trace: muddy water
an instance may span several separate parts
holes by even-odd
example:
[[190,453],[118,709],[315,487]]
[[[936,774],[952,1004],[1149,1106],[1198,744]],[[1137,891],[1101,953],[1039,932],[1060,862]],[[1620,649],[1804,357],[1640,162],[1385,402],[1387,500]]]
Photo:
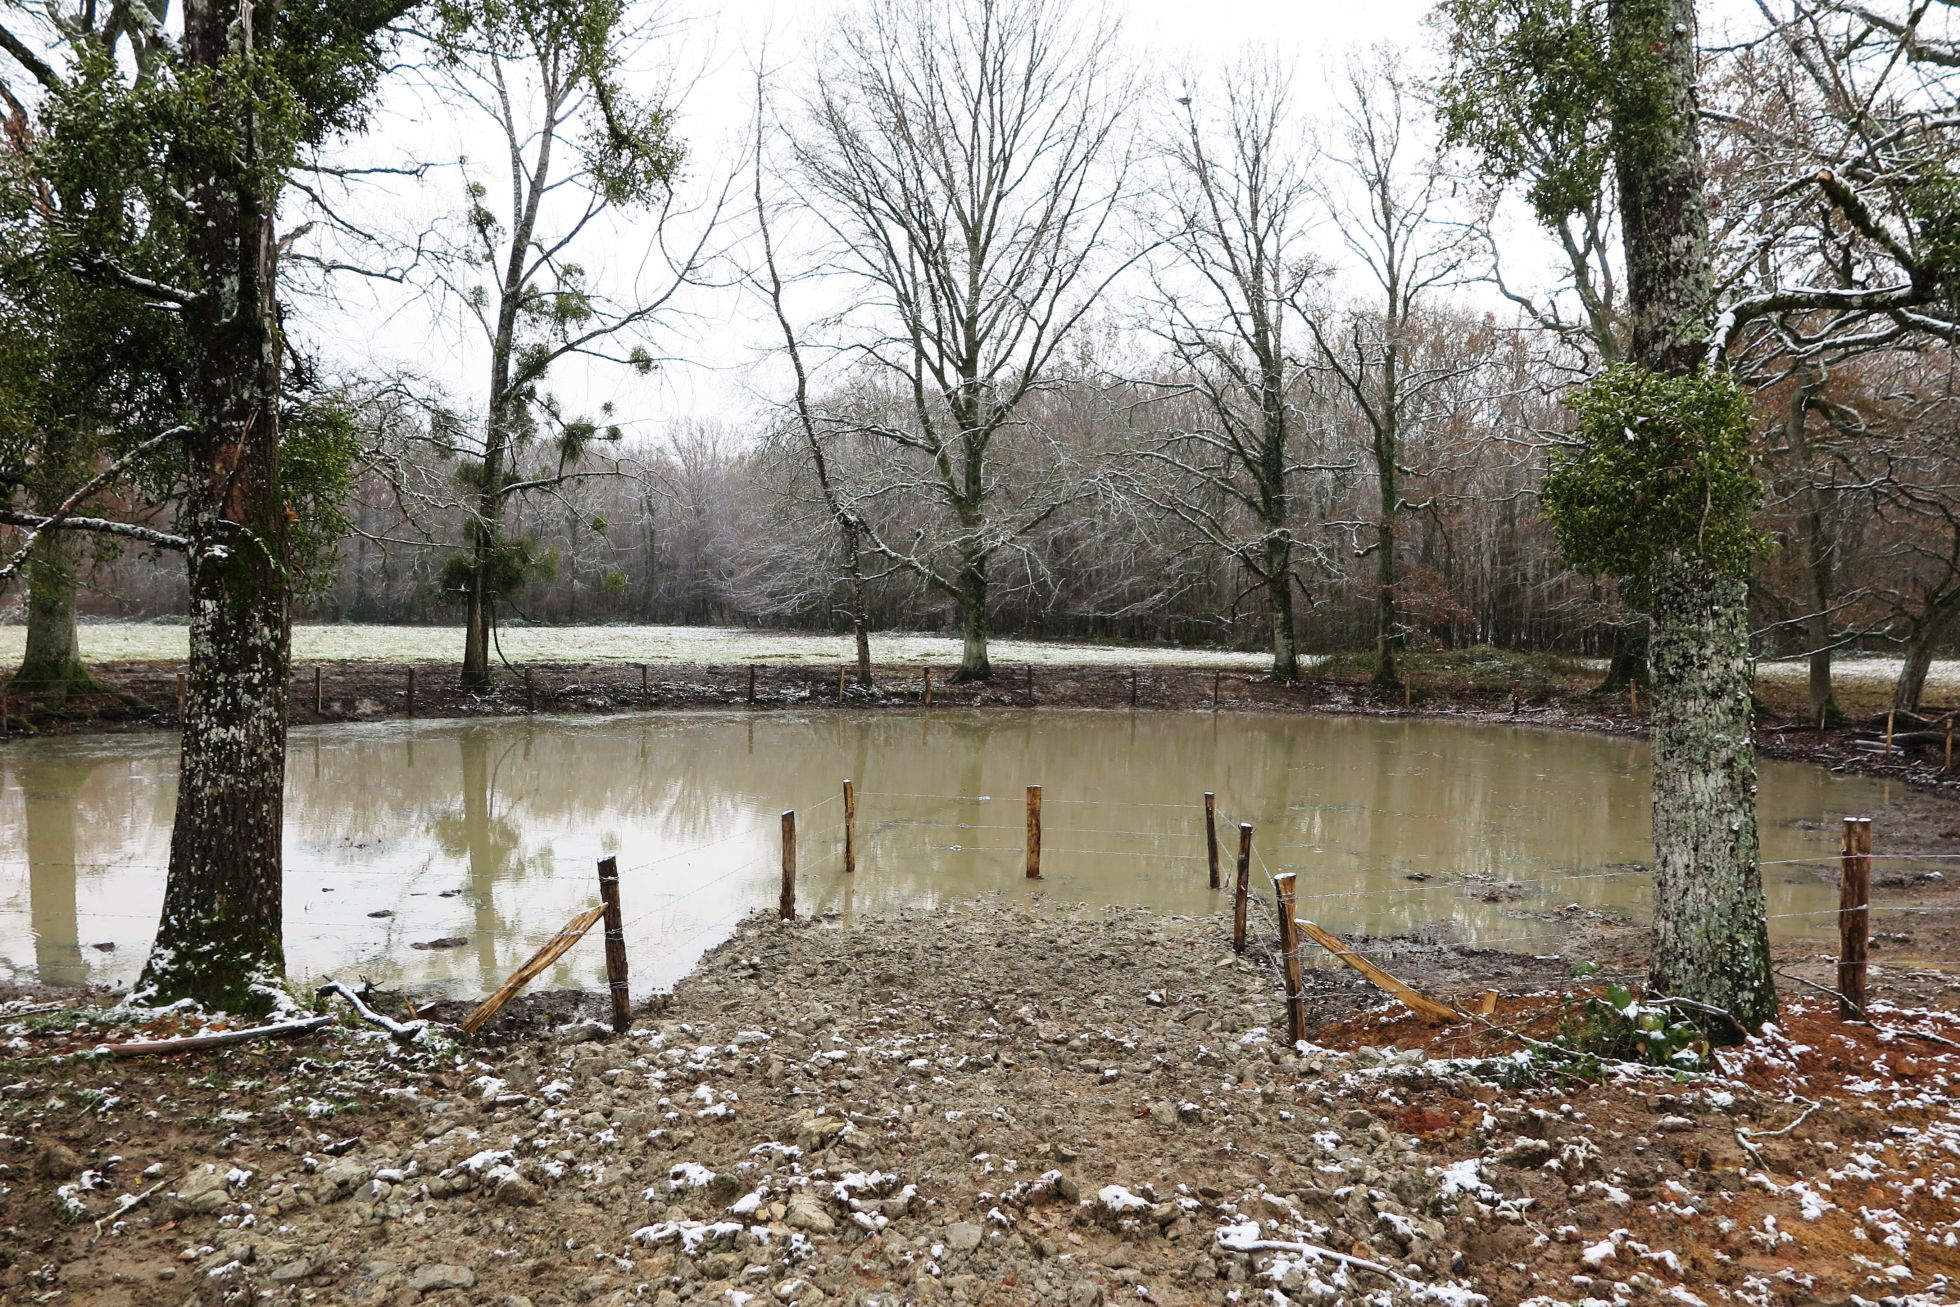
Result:
[[[1298,872],[1302,911],[1335,931],[1416,932],[1534,951],[1556,909],[1638,923],[1648,900],[1648,823],[1647,748],[1636,742],[1526,727],[1246,714],[995,713],[654,716],[324,727],[293,734],[286,821],[288,961],[295,977],[364,976],[462,994],[484,991],[595,895],[594,860],[618,856],[636,993],[674,981],[745,912],[775,903],[780,874],[779,812],[798,810],[800,902],[806,911],[863,912],[990,891],[1189,913],[1209,909],[1201,792],[1216,790],[1227,885],[1237,821],[1255,823],[1254,889],[1281,868]],[[134,978],[160,906],[175,785],[174,741],[94,740],[9,743],[0,756],[0,975],[121,983]],[[1823,932],[1836,894],[1815,869],[1832,861],[1837,816],[1877,805],[1877,786],[1794,764],[1765,764],[1761,790],[1764,858],[1811,862],[1765,868],[1778,932]],[[1043,880],[1024,880],[1024,788],[1044,786]],[[841,874],[841,778],[858,784],[858,872]],[[590,985],[603,968],[596,934],[541,983]]]

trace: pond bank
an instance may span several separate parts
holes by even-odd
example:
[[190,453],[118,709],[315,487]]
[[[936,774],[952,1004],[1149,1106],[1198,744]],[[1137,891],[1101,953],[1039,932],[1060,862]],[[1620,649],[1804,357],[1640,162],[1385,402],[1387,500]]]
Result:
[[[535,1016],[480,1046],[398,1047],[380,1033],[351,1030],[204,1059],[47,1061],[104,1036],[59,1014],[1,1014],[0,1298],[77,1303],[663,1303],[1206,1303],[1370,1297],[1381,1302],[1662,1301],[1834,1302],[1852,1294],[1931,1304],[1960,1269],[1954,1234],[1955,1062],[1940,1045],[1846,1036],[1798,1004],[1791,1027],[1731,1054],[1725,1076],[1503,1088],[1471,1072],[1471,1060],[1517,1052],[1502,1038],[1433,1058],[1411,1035],[1346,971],[1313,970],[1308,987],[1318,1047],[1302,1056],[1280,1047],[1278,990],[1266,959],[1232,954],[1226,921],[1085,909],[1038,915],[989,899],[839,925],[751,919],[621,1038]],[[1499,989],[1502,1016],[1561,979],[1562,966],[1510,956],[1408,950],[1393,965],[1430,992],[1457,998]],[[98,1239],[94,1221],[160,1185]],[[1927,1015],[1897,1021],[1955,1036],[1953,1021]]]
[[[1001,663],[989,683],[954,684],[949,665],[931,665],[932,706],[1303,712],[1519,721],[1577,730],[1644,736],[1648,727],[1646,698],[1595,692],[1598,671],[1579,663],[1544,655],[1414,655],[1405,661],[1411,688],[1405,702],[1383,702],[1346,658],[1312,668],[1297,685],[1274,684],[1261,671],[1197,659],[1181,665],[1158,650],[1137,650],[1133,666],[1120,662],[1121,649],[1099,648],[1081,662]],[[917,708],[927,699],[926,663],[879,664],[874,670],[875,691],[863,691],[848,680],[840,700],[837,666],[799,661],[702,662],[538,661],[494,669],[490,689],[464,692],[456,664],[345,660],[295,663],[289,709],[293,725],[424,717],[465,718],[524,714],[610,714],[643,709]],[[181,660],[103,662],[94,668],[108,692],[53,705],[15,695],[9,701],[12,730],[54,735],[139,729],[175,729]],[[1960,779],[1941,776],[1941,746],[1928,742],[1882,754],[1871,747],[1875,720],[1820,731],[1787,715],[1800,710],[1778,684],[1766,681],[1757,743],[1764,755],[1960,791]]]

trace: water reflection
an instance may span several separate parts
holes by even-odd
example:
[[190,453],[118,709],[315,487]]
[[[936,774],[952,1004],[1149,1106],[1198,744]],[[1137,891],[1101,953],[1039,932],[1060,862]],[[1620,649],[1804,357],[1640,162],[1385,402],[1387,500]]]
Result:
[[[295,732],[289,763],[286,842],[289,967],[301,977],[365,975],[467,994],[489,987],[595,895],[594,860],[618,855],[637,990],[674,981],[746,911],[775,901],[778,812],[799,810],[800,894],[807,911],[871,912],[981,892],[1194,912],[1208,909],[1200,794],[1217,791],[1228,868],[1235,821],[1255,822],[1261,870],[1296,870],[1304,911],[1336,931],[1426,931],[1529,948],[1545,909],[1572,902],[1637,918],[1649,895],[1645,874],[1625,871],[1648,855],[1647,751],[1640,743],[1525,727],[1227,714],[947,712],[918,715],[689,714],[328,727]],[[13,742],[0,755],[0,972],[123,983],[138,969],[160,902],[175,784],[174,744],[163,739]],[[1873,808],[1882,797],[1874,784],[1795,765],[1766,764],[1761,788],[1765,858],[1831,860],[1837,815]],[[1796,867],[1766,869],[1773,912],[1820,914],[1778,920],[1781,928],[1823,927],[1835,900],[1826,883]],[[1044,880],[1032,887],[1022,878],[1023,788],[1044,785]],[[839,781],[849,775],[859,786],[859,874],[842,876]],[[574,951],[543,984],[590,984],[602,968],[597,943]]]

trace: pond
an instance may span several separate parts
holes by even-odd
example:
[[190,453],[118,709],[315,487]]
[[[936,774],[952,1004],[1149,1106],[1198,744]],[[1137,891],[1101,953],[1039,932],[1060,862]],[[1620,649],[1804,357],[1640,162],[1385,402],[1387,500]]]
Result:
[[[997,891],[1035,903],[1055,899],[1195,914],[1225,901],[1208,888],[1202,792],[1216,791],[1226,886],[1241,820],[1255,824],[1253,889],[1265,892],[1267,872],[1297,872],[1302,914],[1337,932],[1409,932],[1530,951],[1554,931],[1545,913],[1572,903],[1636,924],[1648,903],[1648,753],[1644,742],[1533,727],[1416,720],[1239,714],[956,711],[921,714],[666,714],[333,726],[295,730],[290,748],[285,842],[287,962],[295,979],[368,977],[463,996],[487,991],[596,895],[595,859],[617,855],[636,995],[676,981],[748,911],[775,905],[780,874],[779,813],[798,811],[798,904],[804,912],[864,913]],[[139,969],[161,902],[176,778],[172,738],[16,741],[0,749],[0,976],[126,984]],[[1782,936],[1832,930],[1837,818],[1883,806],[1879,784],[1794,764],[1762,765],[1762,835],[1772,924]],[[604,971],[597,932],[536,983],[591,987]],[[1023,878],[1026,785],[1043,786],[1043,879]],[[858,790],[857,873],[842,874],[840,785],[849,776]]]

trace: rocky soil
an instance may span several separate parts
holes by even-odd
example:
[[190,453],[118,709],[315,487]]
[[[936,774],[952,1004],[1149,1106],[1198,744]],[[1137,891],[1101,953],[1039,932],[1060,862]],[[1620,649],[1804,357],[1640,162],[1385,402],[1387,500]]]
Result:
[[[98,1304],[376,1304],[1159,1303],[1951,1303],[1960,1279],[1960,1064],[1951,1041],[1960,1025],[1943,1012],[1886,1013],[1887,1035],[1793,1003],[1788,1026],[1727,1054],[1721,1076],[1623,1072],[1595,1085],[1532,1066],[1519,1040],[1485,1027],[1418,1024],[1342,969],[1309,972],[1313,1042],[1286,1048],[1271,958],[1232,954],[1225,922],[1084,909],[1042,913],[987,901],[842,925],[753,919],[619,1038],[550,999],[462,1046],[436,1028],[407,1044],[350,1020],[311,1037],[170,1058],[110,1059],[87,1051],[118,1032],[165,1032],[183,1018],[14,1000],[0,1009],[0,1301]],[[1494,1027],[1544,1030],[1553,1019],[1558,962],[1405,948],[1377,951],[1432,992],[1464,999],[1499,989]],[[1952,998],[1937,978],[1919,977],[1921,996]]]

